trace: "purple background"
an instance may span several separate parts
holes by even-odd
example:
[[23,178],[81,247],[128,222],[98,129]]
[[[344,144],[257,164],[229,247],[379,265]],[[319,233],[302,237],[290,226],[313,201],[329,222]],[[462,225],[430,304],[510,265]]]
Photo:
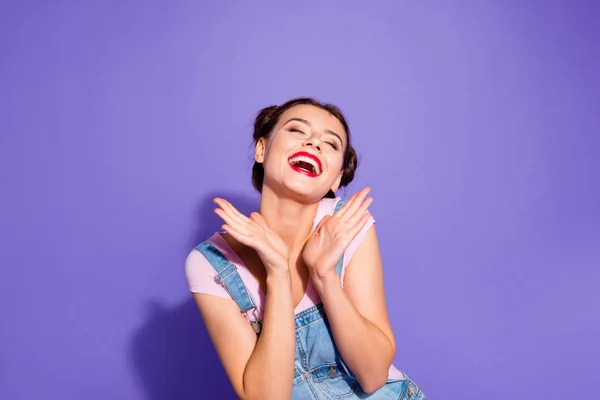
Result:
[[209,199],[219,194],[247,212],[258,202],[250,184],[252,120],[259,108],[305,94],[336,103],[347,113],[362,162],[348,195],[366,185],[372,186],[385,270],[390,317],[399,344],[395,364],[415,380],[432,399],[593,398],[597,392],[600,326],[597,295],[600,261],[600,116],[600,30],[594,1],[452,1],[399,0],[386,2],[296,2],[283,5],[253,2],[67,1],[2,1],[0,8],[0,156],[2,249],[0,253],[0,399],[153,399],[232,398],[231,390],[186,286],[183,267],[187,252],[219,227]]

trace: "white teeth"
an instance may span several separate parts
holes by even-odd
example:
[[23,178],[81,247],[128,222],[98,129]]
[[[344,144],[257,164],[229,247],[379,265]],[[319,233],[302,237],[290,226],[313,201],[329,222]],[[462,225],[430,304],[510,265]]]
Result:
[[316,175],[320,175],[322,171],[321,170],[315,160],[309,157],[303,156],[297,156],[289,159],[288,162],[291,164],[301,161],[309,163],[314,167],[316,174]]

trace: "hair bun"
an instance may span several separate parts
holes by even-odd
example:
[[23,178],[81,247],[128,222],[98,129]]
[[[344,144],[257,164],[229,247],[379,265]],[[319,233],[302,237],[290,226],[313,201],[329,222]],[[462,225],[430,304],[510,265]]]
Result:
[[253,138],[255,141],[259,139],[264,135],[264,131],[266,126],[271,122],[272,122],[272,118],[278,110],[279,106],[274,105],[266,107],[260,110],[256,117],[254,124],[254,129]]
[[353,181],[356,169],[357,169],[359,161],[358,162],[358,157],[353,147],[349,145],[347,157],[344,163],[344,168],[342,176],[340,183],[340,187],[346,186]]

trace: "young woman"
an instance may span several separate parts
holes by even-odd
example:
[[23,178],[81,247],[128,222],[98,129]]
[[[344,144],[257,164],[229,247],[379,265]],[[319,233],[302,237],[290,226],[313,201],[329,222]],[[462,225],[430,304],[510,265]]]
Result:
[[357,163],[356,154],[350,142],[350,131],[345,118],[338,108],[307,98],[300,98],[261,110],[254,123],[255,159],[252,174],[254,187],[261,193],[260,210],[248,216],[241,214],[228,200],[217,198],[215,212],[224,222],[222,230],[192,250],[186,261],[186,276],[212,341],[236,393],[241,399],[336,399],[340,398],[407,399],[426,399],[420,389],[404,374],[392,365],[396,346],[386,309],[381,261],[374,221],[367,209],[372,201],[367,187],[344,202],[335,192],[352,181]]

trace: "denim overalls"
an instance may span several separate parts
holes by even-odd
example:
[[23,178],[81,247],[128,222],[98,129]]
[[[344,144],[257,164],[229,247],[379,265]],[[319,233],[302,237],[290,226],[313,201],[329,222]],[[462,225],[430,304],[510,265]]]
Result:
[[[292,399],[395,399],[427,400],[419,388],[403,373],[403,379],[389,379],[383,387],[370,395],[365,394],[361,389],[357,380],[342,360],[333,340],[332,331],[321,303],[295,315],[296,337],[295,364],[293,382]],[[243,314],[254,309],[254,317],[249,321],[255,331],[259,336],[262,324],[257,318],[256,305],[237,271],[236,267],[223,256],[221,252],[208,242],[203,242],[195,248],[202,253],[216,271],[215,280],[225,288],[239,307]],[[343,258],[337,265],[338,276],[342,271]],[[341,200],[337,205],[335,211],[341,207]]]

